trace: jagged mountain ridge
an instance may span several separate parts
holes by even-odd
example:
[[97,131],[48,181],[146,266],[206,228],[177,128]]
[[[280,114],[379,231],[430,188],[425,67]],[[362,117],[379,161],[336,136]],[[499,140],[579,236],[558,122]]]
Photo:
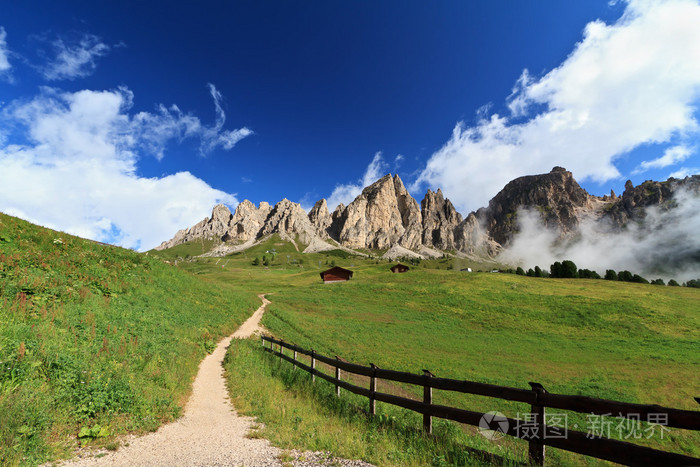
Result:
[[[647,181],[635,188],[630,181],[620,198],[612,192],[610,196],[599,197],[588,194],[564,168],[555,167],[550,173],[520,177],[510,182],[484,207],[463,217],[439,189],[435,192],[428,190],[420,205],[408,192],[399,176],[388,174],[367,187],[347,207],[341,204],[331,214],[325,199],[319,200],[307,214],[299,204],[284,199],[272,207],[264,201],[257,207],[247,200],[240,203],[233,214],[223,205],[214,206],[211,218],[206,218],[188,229],[181,230],[170,240],[162,243],[157,249],[164,249],[199,238],[216,239],[233,246],[251,242],[275,233],[285,239],[296,240],[317,252],[319,247],[330,249],[337,247],[356,250],[376,250],[411,251],[422,256],[420,251],[446,251],[481,258],[493,258],[509,244],[519,230],[518,216],[523,209],[537,211],[544,226],[556,232],[563,238],[574,236],[583,219],[592,219],[613,229],[621,229],[628,223],[643,219],[647,208],[652,206],[671,207],[674,193],[680,189],[687,189],[700,196],[700,175],[680,179],[670,179],[665,182]],[[224,245],[216,248],[216,255],[223,255],[233,250]]]

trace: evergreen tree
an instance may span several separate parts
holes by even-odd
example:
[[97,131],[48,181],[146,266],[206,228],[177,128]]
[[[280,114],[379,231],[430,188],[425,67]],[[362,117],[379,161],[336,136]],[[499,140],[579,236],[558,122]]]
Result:
[[668,281],[668,286],[674,286],[676,287],[681,285],[676,281],[677,280],[672,279]]
[[569,260],[564,260],[561,265],[561,278],[578,278],[578,273],[577,268],[574,262]]
[[659,278],[652,281],[651,280],[651,284],[656,285],[665,285],[663,279]]
[[613,270],[611,269],[606,270],[606,271],[604,279],[607,280],[617,281],[618,279],[617,273]]
[[515,272],[518,275],[525,275],[525,272],[522,267],[518,266]]
[[535,277],[535,271],[531,268],[527,271],[526,275],[530,277]]
[[648,284],[649,282],[648,280],[637,274],[634,274],[632,277],[632,282]]
[[537,277],[543,277],[542,270],[539,266],[535,266],[534,271],[534,276]]
[[552,278],[558,278],[562,277],[561,275],[562,265],[561,263],[557,261],[550,266],[550,274]]
[[633,282],[633,276],[631,272],[626,270],[618,272],[618,280],[620,281],[629,282]]

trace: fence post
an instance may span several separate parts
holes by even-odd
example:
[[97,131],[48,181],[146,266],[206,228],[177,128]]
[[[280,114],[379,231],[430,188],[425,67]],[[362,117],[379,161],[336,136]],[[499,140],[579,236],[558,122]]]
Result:
[[[428,434],[432,434],[432,416],[427,414],[423,414],[423,430]],[[432,405],[432,387],[426,384],[424,387],[424,396],[423,400],[424,404],[428,405]],[[434,377],[434,376],[429,370],[423,369],[424,377],[427,379]]]
[[315,375],[313,371],[315,370],[316,363],[315,354],[315,350],[311,350],[311,358],[312,378],[312,383],[315,382]]
[[370,381],[370,387],[369,410],[371,415],[376,415],[376,401],[375,397],[376,387],[376,371],[378,367],[372,363],[369,363],[373,371]]
[[279,349],[280,353],[280,362],[284,359],[282,358],[283,352],[282,339],[280,339]]
[[535,465],[544,466],[545,454],[545,446],[543,442],[545,434],[545,407],[539,404],[541,394],[545,393],[546,391],[541,384],[533,382],[529,382],[529,384],[536,395],[535,404],[531,405],[531,419],[529,424],[534,425],[531,430],[532,436],[529,440],[529,457],[531,462]]
[[295,349],[293,352],[293,358],[294,362],[293,369],[295,372],[297,369],[296,360],[297,362],[297,352]]
[[263,335],[261,335],[261,341],[263,348],[265,344],[265,340]]
[[[341,375],[341,371],[340,369],[337,365],[335,368],[335,378],[340,381]],[[339,397],[340,395],[340,387],[337,383],[335,387],[336,392],[336,396]],[[336,360],[340,361],[340,357],[336,356]]]

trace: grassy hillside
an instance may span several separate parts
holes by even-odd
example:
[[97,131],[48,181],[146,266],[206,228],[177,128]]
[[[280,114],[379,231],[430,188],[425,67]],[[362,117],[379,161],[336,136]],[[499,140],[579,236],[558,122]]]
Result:
[[0,465],[33,464],[69,454],[79,437],[81,443],[94,442],[117,448],[112,436],[129,431],[141,432],[155,429],[162,423],[178,416],[190,390],[199,363],[219,338],[232,332],[260,303],[255,295],[229,285],[189,274],[154,258],[128,250],[103,245],[39,227],[0,213],[0,415]]
[[[349,257],[334,252],[303,256],[291,250],[278,253],[269,267],[252,266],[250,261],[271,251],[274,239],[258,249],[220,259],[197,260],[182,266],[221,282],[235,281],[241,286],[273,294],[264,322],[274,335],[329,355],[339,355],[352,361],[415,372],[425,368],[440,376],[528,388],[528,381],[540,382],[550,392],[574,394],[695,410],[700,370],[700,353],[696,350],[700,337],[700,290],[594,280],[543,279],[504,274],[474,273],[433,269],[423,263],[405,274],[390,274],[387,262]],[[322,432],[326,417],[318,416],[320,426],[283,436],[279,434],[280,420],[291,420],[302,415],[282,417],[280,396],[267,408],[257,406],[246,392],[262,397],[256,388],[238,386],[239,404],[248,404],[252,412],[276,421],[265,429],[269,436],[281,443],[319,445],[309,433]],[[482,411],[498,410],[512,416],[528,411],[524,405],[436,391],[434,401]],[[674,429],[663,438],[639,439],[634,442],[699,456],[700,436]],[[525,459],[525,444],[515,441],[485,444],[472,428],[466,428],[465,446],[504,453],[516,460]],[[317,273],[334,263],[356,270],[352,282],[322,285]],[[279,370],[261,360],[254,385]],[[568,463],[584,463],[581,457],[552,450],[552,459]],[[568,421],[586,432],[587,417],[571,413]],[[411,418],[389,407],[381,407],[388,417]],[[291,401],[301,397],[289,386]],[[364,456],[359,450],[344,455]],[[390,464],[390,455],[379,460]],[[284,243],[275,248],[289,248]]]

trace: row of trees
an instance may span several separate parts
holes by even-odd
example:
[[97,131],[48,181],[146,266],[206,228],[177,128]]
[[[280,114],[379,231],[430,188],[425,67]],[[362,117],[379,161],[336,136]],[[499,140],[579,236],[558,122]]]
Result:
[[[667,284],[660,278],[650,281],[639,275],[626,270],[617,272],[611,269],[607,269],[603,278],[595,271],[587,269],[578,269],[575,263],[570,260],[565,260],[561,262],[556,262],[551,265],[549,271],[543,270],[538,266],[531,268],[526,271],[520,266],[515,270],[515,274],[536,277],[569,278],[596,279],[602,279],[614,281],[618,281],[658,285],[681,286],[676,280],[671,279]],[[687,287],[693,287],[700,288],[700,279],[687,281],[684,285]]]

